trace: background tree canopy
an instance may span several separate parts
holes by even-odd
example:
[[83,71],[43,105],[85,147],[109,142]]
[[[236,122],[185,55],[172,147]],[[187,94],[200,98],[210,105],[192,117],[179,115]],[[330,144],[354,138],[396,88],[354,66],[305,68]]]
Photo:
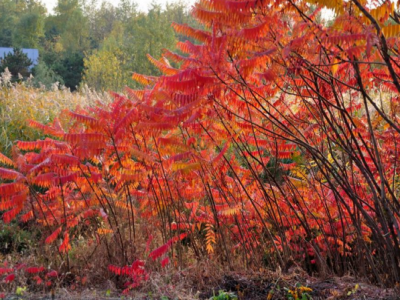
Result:
[[120,1],[119,5],[115,6],[106,1],[59,0],[53,14],[49,14],[43,4],[37,0],[0,0],[0,47],[38,48],[40,55],[40,62],[38,67],[32,70],[37,82],[41,81],[47,87],[52,81],[61,83],[72,90],[76,90],[80,85],[85,84],[98,90],[121,90],[127,85],[135,88],[135,84],[131,79],[132,72],[136,72],[157,75],[158,71],[149,62],[146,56],[147,52],[154,57],[159,57],[163,48],[173,49],[176,41],[182,38],[171,29],[171,22],[187,23],[194,27],[198,26],[189,12],[188,5],[184,3],[170,4],[165,7],[153,4],[150,10],[146,13],[139,11],[135,2],[128,0]]

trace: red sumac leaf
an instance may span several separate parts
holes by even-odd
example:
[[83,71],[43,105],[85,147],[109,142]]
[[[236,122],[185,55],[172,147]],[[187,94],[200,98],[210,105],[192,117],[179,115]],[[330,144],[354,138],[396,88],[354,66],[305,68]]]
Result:
[[169,258],[167,257],[165,257],[161,262],[162,267],[166,267],[169,263]]
[[167,252],[169,248],[172,245],[169,243],[167,243],[152,251],[148,256],[154,260],[155,260],[160,257]]
[[27,273],[34,274],[39,273],[43,271],[44,271],[44,267],[28,267],[30,268],[26,268],[25,270]]
[[46,238],[45,243],[48,244],[52,243],[57,238],[61,231],[61,227],[60,227],[56,229],[51,235]]
[[50,278],[57,277],[58,275],[57,271],[53,270],[49,272],[46,274],[47,279],[48,278]]
[[13,270],[14,269],[8,268],[0,268],[0,275],[11,273]]
[[15,277],[15,274],[11,274],[9,275],[4,279],[5,283],[12,283],[10,282],[14,281]]

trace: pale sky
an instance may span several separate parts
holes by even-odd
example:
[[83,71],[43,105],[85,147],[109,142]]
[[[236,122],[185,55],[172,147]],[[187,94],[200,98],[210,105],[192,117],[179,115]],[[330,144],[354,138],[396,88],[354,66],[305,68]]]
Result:
[[[166,3],[170,3],[179,2],[179,0],[135,0],[134,2],[138,4],[138,8],[142,11],[147,11],[150,7],[152,2],[163,5],[164,7]],[[57,3],[57,0],[42,0],[41,2],[46,5],[47,8],[49,12],[52,12]],[[195,0],[181,0],[182,3],[188,3],[188,7],[194,4]],[[119,1],[120,0],[108,0],[106,1],[116,6],[118,5]],[[100,4],[103,1],[99,0]]]
[[[179,2],[187,4],[188,9],[189,8],[197,1],[195,0],[133,0],[138,6],[139,10],[146,12],[151,7],[151,3],[153,2],[161,5],[164,6],[168,3],[174,3]],[[50,13],[54,11],[53,10],[56,5],[58,0],[41,0],[41,1],[47,8]],[[332,11],[326,10],[328,9],[323,9],[322,12],[322,16],[324,19],[328,19],[332,18],[333,14]],[[119,5],[119,0],[105,0],[115,6]],[[98,0],[99,4],[104,0]]]

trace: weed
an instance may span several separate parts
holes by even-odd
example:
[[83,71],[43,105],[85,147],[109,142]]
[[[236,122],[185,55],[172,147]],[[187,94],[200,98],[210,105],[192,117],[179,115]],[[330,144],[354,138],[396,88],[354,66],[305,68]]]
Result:
[[287,293],[287,300],[311,300],[312,298],[310,294],[308,293],[312,292],[312,289],[308,287],[304,286],[300,285],[302,284],[297,283],[294,290],[286,288],[285,289]]
[[226,292],[222,290],[219,290],[219,294],[214,296],[209,299],[212,300],[236,300],[238,299],[236,295],[232,292]]

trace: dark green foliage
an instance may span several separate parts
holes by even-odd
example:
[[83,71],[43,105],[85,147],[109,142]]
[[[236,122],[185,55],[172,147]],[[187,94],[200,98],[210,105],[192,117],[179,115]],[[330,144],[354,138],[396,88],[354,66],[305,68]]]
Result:
[[45,52],[41,55],[41,59],[44,64],[53,72],[57,78],[61,78],[61,80],[56,80],[64,85],[74,91],[80,83],[82,78],[83,66],[83,60],[84,56],[81,52],[76,52],[70,53],[65,51],[65,52],[58,53],[50,50]]
[[219,294],[217,295],[215,295],[210,299],[215,300],[236,300],[238,299],[236,295],[232,292],[226,292],[222,290],[219,290]]
[[48,89],[50,89],[53,84],[53,83],[57,82],[61,85],[64,85],[64,81],[62,77],[54,72],[45,62],[41,61],[38,65],[33,68],[33,77],[34,75],[33,82],[34,86],[38,87],[42,85],[43,86],[44,86]]
[[78,51],[74,53],[65,53],[61,59],[54,64],[53,64],[52,68],[56,74],[57,74],[64,80],[64,85],[72,90],[76,90],[80,83],[82,78],[83,66],[84,68],[83,61],[84,55]]
[[28,229],[27,225],[22,224],[22,226],[15,221],[14,221],[9,224],[0,224],[0,253],[4,255],[16,251],[20,253],[28,250],[30,245],[34,243],[39,240],[39,231],[32,230],[31,226]]
[[13,53],[9,53],[4,56],[6,57],[0,58],[0,72],[4,72],[7,67],[13,76],[12,81],[19,81],[18,74],[20,74],[24,79],[30,75],[29,67],[33,64],[26,54],[24,54],[20,48],[14,48]]
[[36,0],[25,1],[9,0],[0,0],[0,47],[38,48],[40,40],[44,33],[44,23],[46,16],[46,10],[42,3]]

